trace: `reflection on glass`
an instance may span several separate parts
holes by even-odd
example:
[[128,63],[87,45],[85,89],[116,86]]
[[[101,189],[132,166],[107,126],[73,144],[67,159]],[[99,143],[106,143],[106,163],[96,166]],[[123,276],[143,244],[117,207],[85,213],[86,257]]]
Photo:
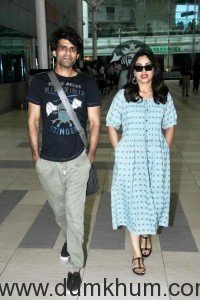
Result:
[[21,81],[25,80],[25,68],[24,59],[25,55],[27,56],[29,50],[27,47],[25,42],[28,38],[22,33],[7,28],[0,25],[0,83],[5,83]]
[[[200,30],[200,0],[139,0],[135,1],[129,0],[104,0],[99,7],[97,11],[97,22],[96,26],[98,39],[98,55],[100,59],[105,55],[110,56],[109,63],[114,57],[115,63],[124,63],[122,58],[119,58],[115,51],[118,47],[123,50],[124,43],[137,41],[142,42],[149,46],[157,56],[165,73],[166,77],[172,73],[178,79],[180,75],[180,67],[182,62],[186,59],[193,65],[195,60],[200,58],[199,40]],[[88,21],[84,28],[86,33],[85,40],[86,49],[88,49],[89,39],[91,36],[91,18],[90,11],[84,7],[84,22]],[[84,54],[92,59],[91,54],[86,50]],[[132,53],[128,53],[126,56],[130,61],[132,57]],[[101,50],[107,48],[106,53]]]

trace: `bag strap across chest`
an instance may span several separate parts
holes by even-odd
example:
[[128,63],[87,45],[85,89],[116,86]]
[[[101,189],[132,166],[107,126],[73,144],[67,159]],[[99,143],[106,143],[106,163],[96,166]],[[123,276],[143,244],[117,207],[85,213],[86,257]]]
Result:
[[57,78],[55,73],[54,70],[52,70],[48,72],[48,75],[50,79],[62,102],[70,118],[73,122],[81,138],[86,149],[88,148],[88,143],[86,135],[84,130],[81,125],[79,120],[71,105],[69,100],[62,87],[58,79]]

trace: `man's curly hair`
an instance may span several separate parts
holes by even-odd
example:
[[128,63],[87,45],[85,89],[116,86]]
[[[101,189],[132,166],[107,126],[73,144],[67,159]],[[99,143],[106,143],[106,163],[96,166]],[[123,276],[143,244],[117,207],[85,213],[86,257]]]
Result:
[[75,46],[77,47],[78,52],[82,52],[81,51],[83,48],[83,43],[82,39],[74,29],[68,26],[66,26],[62,28],[59,28],[53,32],[52,36],[51,37],[50,48],[51,46],[51,51],[53,51],[57,50],[58,45],[58,41],[61,39],[65,39],[67,40]]

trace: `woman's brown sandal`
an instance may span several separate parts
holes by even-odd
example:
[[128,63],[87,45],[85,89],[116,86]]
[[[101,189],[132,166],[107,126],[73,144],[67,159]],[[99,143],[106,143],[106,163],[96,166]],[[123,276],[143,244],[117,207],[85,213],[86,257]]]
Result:
[[[141,235],[140,238],[141,239],[144,239],[145,241],[145,246],[143,247],[141,247],[141,252],[143,257],[147,257],[150,256],[150,255],[152,251],[152,246],[148,247],[147,246],[147,242],[149,238],[150,244],[151,244],[150,238],[149,236],[145,236]],[[140,246],[141,244],[141,240],[140,241]],[[147,252],[149,253],[146,253]]]
[[135,263],[132,267],[132,270],[135,274],[140,275],[145,275],[146,271],[146,267],[145,269],[143,262],[143,257],[136,257],[138,258],[133,258],[132,263],[137,260],[137,262],[138,266],[135,266]]

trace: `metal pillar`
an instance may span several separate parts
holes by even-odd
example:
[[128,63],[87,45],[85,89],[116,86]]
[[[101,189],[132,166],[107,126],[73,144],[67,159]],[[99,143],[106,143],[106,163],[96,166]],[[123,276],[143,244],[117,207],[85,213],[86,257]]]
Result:
[[36,21],[37,32],[38,46],[38,52],[39,68],[43,69],[47,69],[48,67],[47,43],[46,24],[45,4],[45,1],[43,0],[35,0]]
[[77,0],[76,3],[77,19],[77,31],[80,36],[83,37],[83,13],[82,4],[82,0]]
[[97,10],[100,5],[103,1],[104,0],[85,0],[89,6],[91,10],[92,18],[92,35],[93,51],[93,60],[97,60],[97,23],[96,16]]
[[[82,0],[76,0],[76,4],[77,20],[77,28],[76,28],[79,35],[83,38],[83,13]],[[78,61],[78,67],[82,67],[83,65],[84,50],[84,46],[82,52],[80,55]]]
[[35,43],[35,38],[31,38],[31,67],[32,69],[36,69],[36,58]]
[[88,38],[88,6],[87,2],[83,1],[83,23],[84,21],[83,30],[83,38],[86,39]]
[[93,60],[97,60],[97,31],[96,16],[96,6],[91,8],[92,18],[92,38],[93,44],[92,42],[93,50]]

